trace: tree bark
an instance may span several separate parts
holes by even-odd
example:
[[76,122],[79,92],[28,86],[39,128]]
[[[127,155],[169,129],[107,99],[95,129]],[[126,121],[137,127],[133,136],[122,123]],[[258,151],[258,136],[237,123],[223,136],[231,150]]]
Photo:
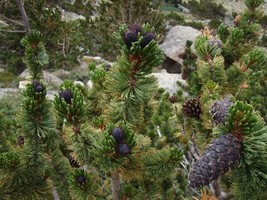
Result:
[[17,3],[21,14],[22,16],[24,28],[24,30],[28,32],[30,29],[29,22],[24,6],[24,0],[16,0]]
[[119,200],[119,196],[120,184],[120,180],[119,173],[115,171],[116,172],[112,172],[111,176],[112,190],[112,194],[113,200]]
[[218,197],[218,200],[222,200],[221,194],[222,192],[220,184],[220,179],[218,179],[212,183],[212,186],[214,190],[214,194],[217,199]]
[[218,179],[212,183],[212,189],[214,190],[214,194],[217,199],[220,200],[228,200],[232,198],[232,197],[233,196],[228,193],[223,192],[221,186],[220,182],[220,178]]

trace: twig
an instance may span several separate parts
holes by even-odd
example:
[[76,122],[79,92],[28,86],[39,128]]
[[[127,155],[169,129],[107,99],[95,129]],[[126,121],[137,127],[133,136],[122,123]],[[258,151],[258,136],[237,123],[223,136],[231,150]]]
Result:
[[24,33],[27,31],[23,30],[0,30],[0,32],[14,33]]
[[215,197],[219,199],[217,200],[222,200],[221,194],[222,192],[220,182],[220,178],[218,178],[218,179],[212,182],[211,186],[214,192]]
[[113,200],[119,200],[119,196],[120,184],[120,179],[119,174],[116,170],[115,172],[112,172],[111,176],[112,190],[112,194]]
[[16,0],[18,6],[21,14],[22,15],[23,23],[25,31],[29,31],[30,29],[29,22],[24,6],[24,2],[25,4],[24,0]]
[[194,141],[191,140],[192,144],[191,142],[190,149],[190,151],[192,155],[193,155],[196,160],[200,159],[199,158],[199,156],[196,145],[195,145]]
[[213,190],[215,197],[219,200],[228,200],[233,197],[231,196],[233,195],[228,194],[230,193],[223,192],[221,186],[220,182],[220,178],[216,179],[218,180],[212,182],[211,187],[212,191]]
[[0,13],[0,18],[1,18],[12,23],[17,25],[20,26],[24,27],[24,26],[21,22],[14,20],[11,19],[1,14]]

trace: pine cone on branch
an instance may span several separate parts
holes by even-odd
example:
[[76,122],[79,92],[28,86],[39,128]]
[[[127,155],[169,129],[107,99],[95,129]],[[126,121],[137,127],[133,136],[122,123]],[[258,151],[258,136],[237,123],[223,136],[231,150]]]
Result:
[[233,104],[230,99],[230,98],[226,97],[228,98],[224,98],[223,100],[217,101],[211,106],[211,111],[210,111],[212,119],[212,122],[214,125],[223,124],[224,126],[226,118],[229,112],[229,109]]
[[199,98],[192,98],[194,99],[187,100],[182,106],[182,111],[183,113],[186,117],[199,118],[201,113],[201,110]]
[[212,142],[201,157],[195,164],[192,169],[189,175],[190,187],[196,188],[207,185],[214,180],[218,179],[222,175],[227,172],[230,168],[240,161],[242,150],[242,144],[235,136],[231,134],[221,136],[213,141]]
[[69,162],[71,166],[71,167],[76,168],[82,167],[81,166],[80,164],[73,156],[69,155],[68,158]]

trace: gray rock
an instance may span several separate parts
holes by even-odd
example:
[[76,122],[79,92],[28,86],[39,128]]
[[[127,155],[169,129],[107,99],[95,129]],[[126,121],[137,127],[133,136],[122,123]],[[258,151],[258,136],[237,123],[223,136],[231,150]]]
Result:
[[182,26],[179,25],[172,27],[168,33],[167,34],[162,44],[160,44],[160,47],[166,56],[179,63],[180,64],[182,64],[183,60],[177,56],[184,51],[185,45],[187,40],[189,40],[194,41],[197,36],[201,34],[202,33],[198,30],[188,26]]
[[[19,95],[22,91],[22,89],[16,88],[0,88],[0,99],[5,96],[15,95]],[[49,90],[48,89],[47,94],[46,96],[48,100],[54,100],[55,95],[58,94],[58,91],[54,90]]]
[[0,98],[3,98],[1,97],[8,95],[17,94],[21,91],[17,88],[0,88]]
[[61,17],[62,21],[66,21],[66,22],[78,20],[85,20],[86,18],[84,16],[76,14],[77,13],[70,12],[62,9],[61,13]]
[[31,83],[31,81],[27,80],[21,80],[23,81],[19,81],[19,87],[17,88],[21,89],[25,89],[27,85]]
[[58,91],[54,90],[48,90],[47,93],[46,97],[48,97],[46,98],[53,101],[55,97],[56,94],[58,94]]
[[181,74],[171,74],[166,72],[166,70],[161,70],[161,72],[157,73],[152,73],[158,80],[159,87],[162,88],[163,88],[172,95],[172,94],[176,93],[179,88],[177,84],[177,81],[179,81],[183,83],[184,84],[186,84],[185,80],[182,79]]
[[76,85],[79,85],[83,87],[86,85],[81,81],[74,81],[75,86]]
[[69,77],[71,73],[68,71],[66,71],[62,69],[57,69],[59,70],[54,71],[52,74],[61,79],[64,78],[62,79]]
[[[46,71],[43,71],[44,81],[50,86],[56,87],[58,88],[63,82],[62,80],[53,74]],[[24,70],[19,76],[20,78],[29,79],[30,77],[30,75],[28,69]]]

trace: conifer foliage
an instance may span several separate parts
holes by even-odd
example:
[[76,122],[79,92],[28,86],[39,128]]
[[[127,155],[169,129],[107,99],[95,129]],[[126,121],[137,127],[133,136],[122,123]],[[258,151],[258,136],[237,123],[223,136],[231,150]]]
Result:
[[[118,31],[113,35],[117,42],[120,52],[115,63],[96,66],[91,62],[88,67],[93,87],[88,89],[65,79],[53,101],[47,98],[47,86],[43,78],[43,68],[49,61],[42,39],[41,33],[35,30],[28,33],[21,42],[25,50],[24,61],[31,75],[30,82],[22,92],[23,98],[17,119],[19,127],[14,139],[10,140],[8,135],[4,132],[0,136],[0,195],[2,199],[53,199],[55,195],[64,200],[133,199],[186,199],[199,198],[226,199],[232,197],[238,200],[267,200],[267,135],[265,99],[266,85],[266,55],[255,46],[260,38],[261,28],[258,21],[262,14],[260,7],[262,0],[244,0],[248,9],[236,19],[231,27],[221,25],[218,30],[218,35],[204,34],[198,36],[194,42],[187,41],[184,52],[178,56],[184,60],[182,68],[183,79],[187,81],[187,85],[180,85],[182,89],[171,95],[158,87],[157,79],[152,74],[153,69],[161,64],[164,56],[157,42],[158,37],[154,28],[148,24],[135,23],[121,26]],[[0,114],[0,132],[4,122]],[[188,94],[183,95],[183,90]]]
[[[31,75],[31,82],[23,92],[24,98],[19,116],[23,140],[18,146],[23,151],[9,151],[1,153],[1,160],[7,164],[0,165],[8,170],[12,169],[16,171],[15,175],[3,171],[4,180],[1,184],[1,190],[6,196],[10,196],[14,199],[39,199],[52,198],[52,191],[56,191],[57,195],[62,199],[100,199],[110,195],[115,200],[123,196],[127,197],[128,193],[119,192],[124,185],[131,185],[133,181],[138,185],[142,191],[137,198],[145,198],[148,185],[143,183],[149,182],[152,189],[150,196],[158,195],[157,189],[160,184],[175,173],[175,169],[182,159],[182,151],[176,146],[160,148],[153,147],[148,131],[151,126],[151,120],[153,113],[153,98],[157,91],[157,81],[151,74],[153,67],[157,67],[162,61],[163,55],[158,46],[153,28],[147,24],[142,25],[134,24],[128,27],[123,25],[116,36],[121,46],[121,55],[118,60],[109,70],[92,68],[95,72],[90,72],[96,88],[101,86],[103,90],[96,90],[88,91],[68,80],[64,81],[52,104],[46,97],[47,87],[43,79],[42,71],[47,58],[41,35],[38,31],[32,31],[21,41],[25,48],[25,60]],[[98,118],[91,119],[90,114],[96,107],[101,109],[93,111]],[[126,31],[132,31],[134,37],[129,37]],[[95,101],[94,97],[101,98],[101,101]],[[101,126],[95,122],[101,119]],[[104,187],[104,183],[108,185],[110,189]],[[164,190],[170,190],[170,186]],[[93,109],[88,107],[94,105]]]
[[[190,170],[188,178],[190,188],[195,191],[199,188],[205,187],[213,189],[216,198],[221,199],[226,199],[233,194],[233,199],[266,199],[266,194],[263,188],[267,185],[266,172],[267,166],[265,161],[267,144],[266,140],[267,134],[266,129],[264,101],[265,97],[262,88],[264,84],[261,78],[264,76],[265,72],[262,66],[266,66],[266,54],[256,47],[262,35],[262,28],[259,24],[259,19],[262,17],[261,0],[245,0],[246,10],[236,18],[232,26],[220,25],[216,36],[204,33],[196,38],[194,45],[197,57],[195,70],[190,75],[187,80],[188,86],[185,86],[190,95],[190,99],[185,101],[180,109],[179,120],[185,133],[189,134],[189,145],[192,143],[190,150],[186,155],[190,163]],[[196,103],[192,103],[195,98],[199,99],[199,108],[202,112],[199,114],[199,118],[196,118]],[[222,188],[226,188],[230,191],[228,197],[222,194]],[[191,58],[193,67],[195,59]],[[183,59],[190,59],[188,56]],[[229,178],[231,183],[227,182]],[[254,79],[257,75],[258,79]],[[260,102],[264,104],[259,105]]]

